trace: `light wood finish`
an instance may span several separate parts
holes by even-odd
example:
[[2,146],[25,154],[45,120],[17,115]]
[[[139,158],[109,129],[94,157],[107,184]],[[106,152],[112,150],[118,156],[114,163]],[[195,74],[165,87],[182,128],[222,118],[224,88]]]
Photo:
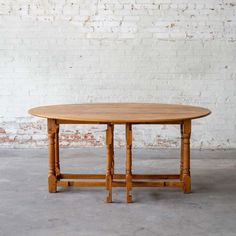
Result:
[[106,201],[109,203],[113,202],[112,201],[112,180],[113,182],[112,168],[113,150],[113,125],[109,124],[107,125],[106,136],[107,154],[107,159],[106,164],[107,162],[106,175],[106,181],[107,197]]
[[57,130],[57,126],[55,120],[51,119],[48,119],[48,147],[49,151],[48,162],[49,166],[48,173],[48,191],[51,193],[55,193],[57,189],[56,186],[56,180],[55,161],[55,135]]
[[132,201],[132,125],[130,124],[126,124],[126,197],[127,203],[131,203]]
[[68,181],[58,181],[57,184],[57,186],[64,187],[105,187],[106,185],[106,183],[104,182],[84,182]]
[[[132,187],[169,187],[182,188],[185,193],[191,193],[190,162],[190,148],[191,120],[209,115],[210,111],[204,108],[191,106],[164,104],[117,103],[104,104],[75,104],[47,106],[34,108],[29,111],[30,114],[48,119],[48,144],[49,156],[48,160],[49,164],[48,175],[48,189],[51,194],[57,191],[57,186],[62,187],[105,187],[107,192],[106,198],[106,202],[112,203],[112,187],[122,187],[126,188],[126,200],[128,203],[132,202]],[[178,124],[180,127],[181,139],[180,162],[180,169],[179,174],[132,174],[132,124]],[[59,147],[59,124],[107,124],[106,135],[106,172],[102,174],[69,174],[60,172]],[[114,124],[126,124],[126,170],[125,174],[119,173],[115,173],[114,150]]]
[[111,124],[111,127],[112,131],[111,129],[112,134],[111,147],[111,156],[112,160],[111,167],[111,175],[114,176],[115,172],[115,167],[114,152],[114,126],[115,125]]
[[[157,181],[153,182],[145,181],[133,181],[132,184],[133,187],[164,187],[181,188],[183,187],[183,183],[178,181]],[[69,181],[61,180],[57,182],[57,186],[62,187],[105,187],[107,183],[103,182],[91,182],[73,181]],[[112,187],[126,187],[126,182],[122,181],[113,181],[112,183]]]
[[132,187],[173,187],[177,188],[182,187],[182,183],[180,182],[173,182],[169,181],[171,182],[163,181],[152,182],[144,181],[133,181],[132,185],[134,186]]
[[180,127],[181,138],[180,151],[180,180],[184,179],[183,178],[183,149],[184,145],[183,132],[183,124],[181,124]]
[[[93,121],[89,121],[85,122],[86,121],[67,120],[57,119],[57,123],[60,124],[106,124],[109,122],[103,122],[101,121],[97,122]],[[139,123],[140,122],[131,122],[133,123],[131,124],[143,124],[141,125],[146,124],[165,124],[169,125],[168,124],[172,125],[176,124],[177,125],[182,123],[182,120],[177,120],[173,121],[158,121],[152,122],[148,121]],[[124,123],[120,122],[112,122],[112,124],[124,124],[125,122]],[[126,123],[132,123],[128,122]]]
[[190,144],[191,126],[191,120],[185,120],[183,126],[183,178],[182,176],[183,184],[184,184],[183,187],[184,193],[190,193],[191,191],[191,186],[190,167]]
[[[132,179],[153,179],[151,180],[160,179],[167,179],[165,180],[172,179],[180,179],[180,175],[176,174],[167,174],[163,175],[153,174],[132,174]],[[60,179],[103,179],[103,181],[106,177],[106,175],[104,174],[75,174],[61,173],[60,175]],[[127,175],[123,174],[114,174],[113,177],[113,179],[125,179]]]
[[56,177],[59,178],[60,174],[60,166],[59,151],[59,124],[56,124],[55,127],[56,127],[55,138],[55,167]]
[[146,103],[148,104],[138,103],[100,103],[95,104],[73,104],[61,105],[45,106],[31,109],[29,112],[30,114],[41,117],[54,119],[90,123],[88,122],[101,123],[111,123],[115,124],[134,123],[154,123],[177,122],[188,119],[193,119],[203,117],[211,113],[209,110],[204,108],[191,106],[182,105],[164,104],[154,104]]

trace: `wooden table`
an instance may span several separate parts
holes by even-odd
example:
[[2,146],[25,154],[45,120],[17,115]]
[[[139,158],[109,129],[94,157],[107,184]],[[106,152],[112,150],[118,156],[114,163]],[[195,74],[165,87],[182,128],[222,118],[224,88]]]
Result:
[[[98,103],[96,104],[76,104],[58,105],[37,107],[29,110],[30,114],[40,117],[47,118],[48,122],[49,158],[48,183],[48,189],[51,194],[57,191],[57,186],[68,187],[66,186],[85,187],[106,187],[107,191],[106,202],[112,202],[112,187],[126,187],[126,198],[128,203],[132,202],[132,187],[178,187],[183,189],[184,193],[189,193],[191,189],[190,164],[190,146],[191,120],[209,115],[211,112],[207,109],[199,107],[182,105],[164,104],[134,103]],[[138,124],[169,124],[180,125],[181,142],[180,171],[178,174],[152,175],[136,174],[132,174],[132,125]],[[69,174],[60,172],[59,149],[59,128],[60,124],[107,124],[106,137],[106,174]],[[126,174],[114,173],[114,157],[113,132],[115,124],[126,124]],[[75,179],[86,179],[86,181],[75,181]]]

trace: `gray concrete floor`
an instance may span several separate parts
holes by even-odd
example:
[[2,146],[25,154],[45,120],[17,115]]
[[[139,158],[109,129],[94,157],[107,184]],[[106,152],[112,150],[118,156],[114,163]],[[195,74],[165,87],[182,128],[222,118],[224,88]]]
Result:
[[[158,188],[135,188],[133,192],[134,204],[125,204],[125,192],[123,188],[115,188],[113,192],[113,204],[104,204],[105,192],[103,188],[73,188],[67,189],[59,188],[59,192],[55,194],[48,194],[47,189],[47,151],[42,149],[20,150],[10,150],[0,149],[0,236],[9,236],[13,235],[24,236],[71,235],[88,236],[98,235],[109,236],[143,236],[171,236],[186,235],[197,236],[201,235],[218,236],[236,236],[236,150],[220,151],[192,151],[192,194],[183,194],[180,189]],[[178,150],[151,150],[135,149],[133,160],[134,172],[143,173],[177,173],[179,164]],[[64,149],[61,153],[62,172],[82,173],[91,172],[104,173],[105,161],[105,149],[97,148],[93,149]],[[124,173],[125,160],[123,151],[116,149],[116,170]]]

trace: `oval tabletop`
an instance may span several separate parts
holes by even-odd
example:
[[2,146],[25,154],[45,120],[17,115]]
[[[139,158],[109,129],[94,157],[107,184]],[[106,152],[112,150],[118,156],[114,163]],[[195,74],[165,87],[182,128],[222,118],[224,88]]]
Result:
[[148,123],[171,122],[176,122],[185,120],[190,119],[194,119],[206,116],[212,113],[208,109],[200,107],[184,105],[167,104],[147,103],[92,103],[90,104],[71,104],[59,105],[43,106],[30,109],[29,112],[32,115],[45,118],[53,119],[57,119],[69,121],[104,123]]

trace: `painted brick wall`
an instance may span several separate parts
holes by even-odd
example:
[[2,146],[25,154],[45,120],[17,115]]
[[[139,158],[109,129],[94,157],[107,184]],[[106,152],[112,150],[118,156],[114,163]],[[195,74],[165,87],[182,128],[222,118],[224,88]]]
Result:
[[[40,105],[62,103],[103,102],[149,102],[180,103],[205,106],[212,110],[213,114],[207,118],[193,122],[192,146],[196,148],[236,148],[236,0],[75,0],[0,0],[0,147],[40,147],[46,145],[46,130],[45,121],[31,117],[26,113],[29,108]],[[134,127],[134,145],[141,147],[177,147],[179,142],[179,127],[159,126]],[[73,126],[63,126],[61,130],[61,141],[63,146],[104,145],[104,126]],[[123,145],[124,127],[118,126],[116,130],[116,145]]]

